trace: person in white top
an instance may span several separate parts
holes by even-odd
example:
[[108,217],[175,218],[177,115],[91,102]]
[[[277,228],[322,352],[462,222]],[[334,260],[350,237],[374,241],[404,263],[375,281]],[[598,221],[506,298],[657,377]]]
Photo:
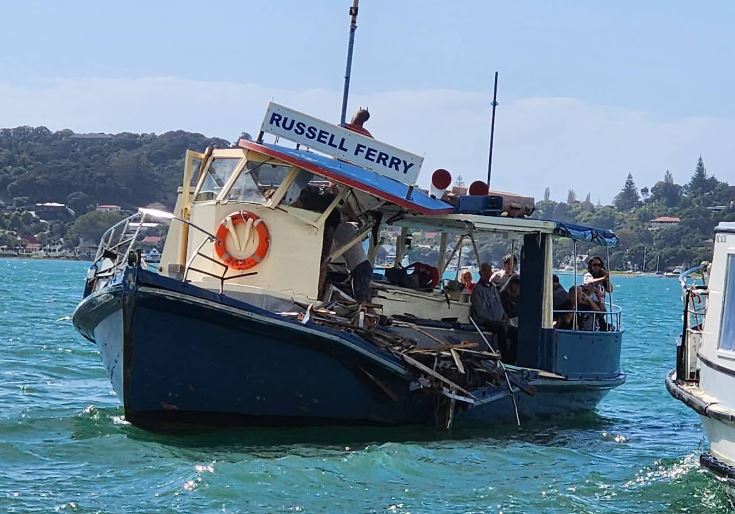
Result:
[[494,272],[490,278],[490,283],[496,285],[499,289],[503,288],[512,275],[517,275],[515,269],[518,261],[514,255],[508,254],[503,259],[503,268]]
[[596,300],[597,308],[601,313],[596,315],[600,330],[605,331],[609,330],[608,321],[604,313],[606,310],[605,303],[606,293],[611,293],[613,289],[608,272],[605,268],[603,260],[596,256],[589,259],[588,264],[588,271],[583,278],[583,282],[587,288],[592,288],[593,294],[591,294],[592,299]]
[[600,257],[594,256],[588,262],[588,272],[584,274],[583,281],[585,285],[591,284],[594,288],[595,292],[600,303],[604,304],[606,294],[614,291],[609,277],[609,273],[605,268],[603,261]]

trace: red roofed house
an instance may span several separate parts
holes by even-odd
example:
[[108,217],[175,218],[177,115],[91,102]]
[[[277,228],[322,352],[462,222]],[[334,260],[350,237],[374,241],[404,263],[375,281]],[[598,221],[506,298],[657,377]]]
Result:
[[653,230],[653,231],[668,227],[677,225],[680,221],[680,218],[676,217],[670,217],[662,216],[650,221],[649,224],[649,230]]
[[161,242],[162,238],[163,237],[155,236],[147,236],[140,242],[146,245],[157,245]]

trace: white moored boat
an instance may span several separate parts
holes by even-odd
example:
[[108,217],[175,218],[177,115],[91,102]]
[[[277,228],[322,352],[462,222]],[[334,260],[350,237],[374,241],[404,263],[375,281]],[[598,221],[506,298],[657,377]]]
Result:
[[[719,223],[715,230],[714,252],[711,267],[706,263],[682,273],[680,280],[684,289],[685,315],[683,328],[677,348],[677,368],[667,376],[666,385],[670,393],[699,414],[710,442],[709,451],[701,455],[700,462],[705,468],[719,477],[732,482],[735,478],[735,222]],[[702,285],[689,285],[688,280],[694,272],[702,272]]]

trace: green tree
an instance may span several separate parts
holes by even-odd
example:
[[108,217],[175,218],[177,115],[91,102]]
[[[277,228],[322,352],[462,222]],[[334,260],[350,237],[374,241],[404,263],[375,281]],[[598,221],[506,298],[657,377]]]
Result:
[[77,217],[89,211],[94,205],[92,198],[87,193],[80,191],[76,191],[69,195],[66,200],[66,205],[71,209],[72,209]]
[[711,183],[708,179],[706,169],[701,155],[700,155],[693,175],[685,188],[688,195],[693,196],[699,196],[708,192],[711,192]]
[[640,199],[639,194],[634,182],[632,175],[629,173],[623,188],[619,194],[615,196],[614,203],[615,207],[620,211],[628,211],[640,205]]
[[669,170],[666,170],[663,181],[658,182],[651,188],[651,199],[655,202],[659,203],[667,207],[675,207],[680,204],[683,187],[674,183],[673,177]]
[[594,212],[595,208],[592,202],[591,201],[591,195],[589,192],[582,203],[582,207],[584,211],[589,212]]
[[71,242],[75,242],[84,239],[90,241],[99,241],[103,233],[109,228],[124,218],[123,214],[116,212],[109,212],[91,211],[79,217],[70,227],[66,237]]

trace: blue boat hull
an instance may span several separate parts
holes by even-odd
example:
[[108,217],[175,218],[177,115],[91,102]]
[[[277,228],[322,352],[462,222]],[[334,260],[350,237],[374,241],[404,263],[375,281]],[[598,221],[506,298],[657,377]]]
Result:
[[[74,313],[74,324],[83,335],[96,343],[114,389],[123,402],[126,419],[142,427],[163,424],[248,425],[370,425],[445,424],[435,396],[416,388],[417,373],[392,353],[349,333],[290,320],[239,301],[136,268],[128,268],[101,291],[87,295]],[[622,383],[622,376],[605,380],[535,380],[536,395],[516,394],[522,418],[592,410],[608,390]],[[474,392],[481,404],[466,410],[459,401],[454,422],[506,422],[516,420],[513,405],[506,387],[489,386]]]

